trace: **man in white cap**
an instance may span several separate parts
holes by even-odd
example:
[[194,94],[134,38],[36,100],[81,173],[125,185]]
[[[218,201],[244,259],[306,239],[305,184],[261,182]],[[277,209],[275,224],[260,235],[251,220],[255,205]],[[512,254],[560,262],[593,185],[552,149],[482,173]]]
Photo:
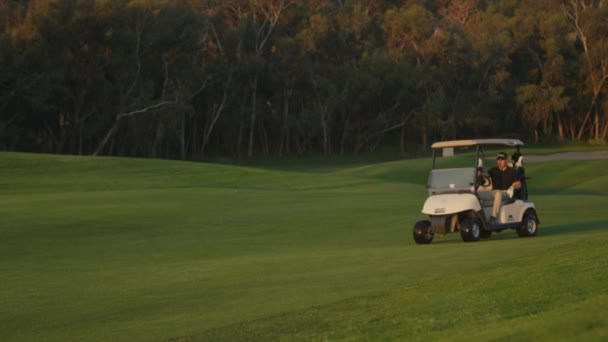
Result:
[[497,154],[497,166],[492,168],[488,172],[492,180],[492,185],[494,197],[494,202],[491,216],[488,222],[490,224],[495,224],[500,206],[503,200],[507,200],[513,196],[514,189],[521,189],[521,182],[519,176],[515,170],[507,166],[507,161],[508,157],[506,153],[501,152]]

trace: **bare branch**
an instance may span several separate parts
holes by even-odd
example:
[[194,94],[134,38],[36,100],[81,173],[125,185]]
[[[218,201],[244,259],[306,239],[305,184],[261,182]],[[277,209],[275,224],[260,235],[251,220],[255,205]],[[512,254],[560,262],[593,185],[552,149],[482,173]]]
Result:
[[173,101],[165,101],[136,110],[130,112],[118,114],[117,118],[120,119],[126,117],[131,117],[136,115],[145,113],[162,107],[170,105],[174,105],[178,103],[178,99],[177,98]]
[[174,101],[165,101],[136,110],[129,112],[125,113],[121,113],[117,115],[113,125],[104,137],[93,154],[93,156],[97,156],[103,149],[112,136],[113,136],[118,129],[120,121],[126,117],[131,117],[136,115],[145,113],[159,108],[170,105],[174,105],[178,103],[177,97]]
[[136,44],[136,52],[135,50],[136,63],[137,69],[132,83],[128,90],[127,90],[125,98],[128,98],[129,96],[134,90],[138,82],[142,67],[140,58],[141,40],[141,36],[143,29],[138,27],[136,30],[136,37],[137,35]]
[[168,86],[169,78],[169,63],[167,59],[166,59],[163,61],[164,65],[165,77],[163,85],[162,96],[161,98],[164,99],[166,95],[166,91]]
[[211,29],[216,41],[216,43],[219,49],[221,55],[223,56],[224,54],[224,52],[222,44],[220,40],[213,24],[210,24]]
[[190,97],[190,99],[192,99],[203,91],[206,87],[207,82],[211,79],[211,76],[208,76],[203,82],[202,86],[193,93]]
[[[292,1],[279,0],[277,4],[271,4],[267,7],[263,6],[260,7],[261,12],[264,14],[265,18],[264,22],[260,28],[257,33],[256,42],[256,58],[259,58],[261,52],[268,41],[281,15],[284,10],[292,5]],[[260,42],[258,43],[259,38],[262,37]],[[264,30],[267,33],[263,34]]]
[[231,71],[226,81],[224,88],[222,99],[219,105],[215,106],[215,110],[214,115],[211,122],[206,130],[203,138],[203,142],[201,150],[203,154],[208,143],[215,125],[223,112],[223,111],[228,100],[234,96],[238,88],[235,86],[232,92],[228,91],[232,82],[233,71]]

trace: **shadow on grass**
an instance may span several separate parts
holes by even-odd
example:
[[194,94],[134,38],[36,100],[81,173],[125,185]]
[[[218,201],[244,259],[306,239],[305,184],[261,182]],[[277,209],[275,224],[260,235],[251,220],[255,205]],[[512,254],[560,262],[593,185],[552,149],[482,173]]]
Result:
[[608,230],[608,220],[598,220],[596,221],[592,221],[559,225],[554,225],[545,227],[541,227],[538,233],[547,236],[558,235],[563,234],[580,233],[596,231],[603,230]]
[[[541,238],[547,236],[554,236],[566,234],[585,233],[604,230],[608,231],[608,220],[600,220],[596,221],[592,221],[559,225],[544,226],[541,224],[535,238]],[[515,230],[510,229],[499,233],[494,233],[490,239],[482,239],[481,241],[520,239]]]
[[[518,234],[513,230],[509,229],[498,233],[494,232],[490,238],[481,238],[478,243],[488,243],[494,241],[500,241],[514,239],[519,239]],[[443,244],[441,245],[450,244],[458,244],[467,243],[462,240],[459,233],[454,233],[459,238],[441,238],[433,240],[432,244]],[[470,243],[476,243],[475,241]]]
[[606,196],[605,191],[593,190],[572,189],[554,188],[547,188],[543,189],[535,190],[534,193],[535,196],[543,196],[556,195],[565,196],[569,195],[580,196]]
[[[535,238],[541,238],[544,236],[553,236],[565,234],[582,233],[605,230],[608,231],[608,220],[599,220],[597,221],[593,221],[560,225],[553,225],[544,227],[541,225]],[[507,229],[500,232],[494,232],[490,238],[484,239],[485,238],[480,239],[480,243],[486,243],[494,241],[500,241],[516,239],[521,239],[517,234],[517,232],[513,229]],[[444,237],[446,238],[438,238],[433,241],[433,244],[459,244],[464,242],[458,238]],[[459,233],[454,233],[459,236]]]

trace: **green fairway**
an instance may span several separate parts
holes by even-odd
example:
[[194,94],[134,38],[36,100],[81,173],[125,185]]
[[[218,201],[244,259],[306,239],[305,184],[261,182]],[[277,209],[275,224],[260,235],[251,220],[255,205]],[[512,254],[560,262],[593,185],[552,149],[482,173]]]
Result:
[[509,229],[477,243],[463,243],[456,233],[425,246],[415,245],[411,233],[414,222],[425,217],[419,212],[426,197],[425,184],[430,165],[429,158],[320,169],[293,161],[285,168],[240,167],[214,164],[119,158],[101,158],[11,153],[0,153],[0,335],[3,341],[174,340],[268,341],[321,340],[607,340],[608,332],[608,160],[546,162],[527,165],[531,201],[535,202],[541,221],[538,237],[524,239]]

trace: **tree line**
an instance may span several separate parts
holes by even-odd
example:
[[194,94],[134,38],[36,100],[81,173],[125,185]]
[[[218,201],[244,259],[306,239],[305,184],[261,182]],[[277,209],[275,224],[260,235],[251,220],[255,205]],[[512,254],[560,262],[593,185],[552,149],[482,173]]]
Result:
[[371,152],[383,146],[396,146],[402,151],[428,146],[434,140],[479,137],[519,137],[536,141],[606,141],[608,130],[608,0],[593,0],[235,0],[0,0],[0,149],[54,153],[133,156],[197,160],[219,156],[283,155],[316,153],[331,154]]

